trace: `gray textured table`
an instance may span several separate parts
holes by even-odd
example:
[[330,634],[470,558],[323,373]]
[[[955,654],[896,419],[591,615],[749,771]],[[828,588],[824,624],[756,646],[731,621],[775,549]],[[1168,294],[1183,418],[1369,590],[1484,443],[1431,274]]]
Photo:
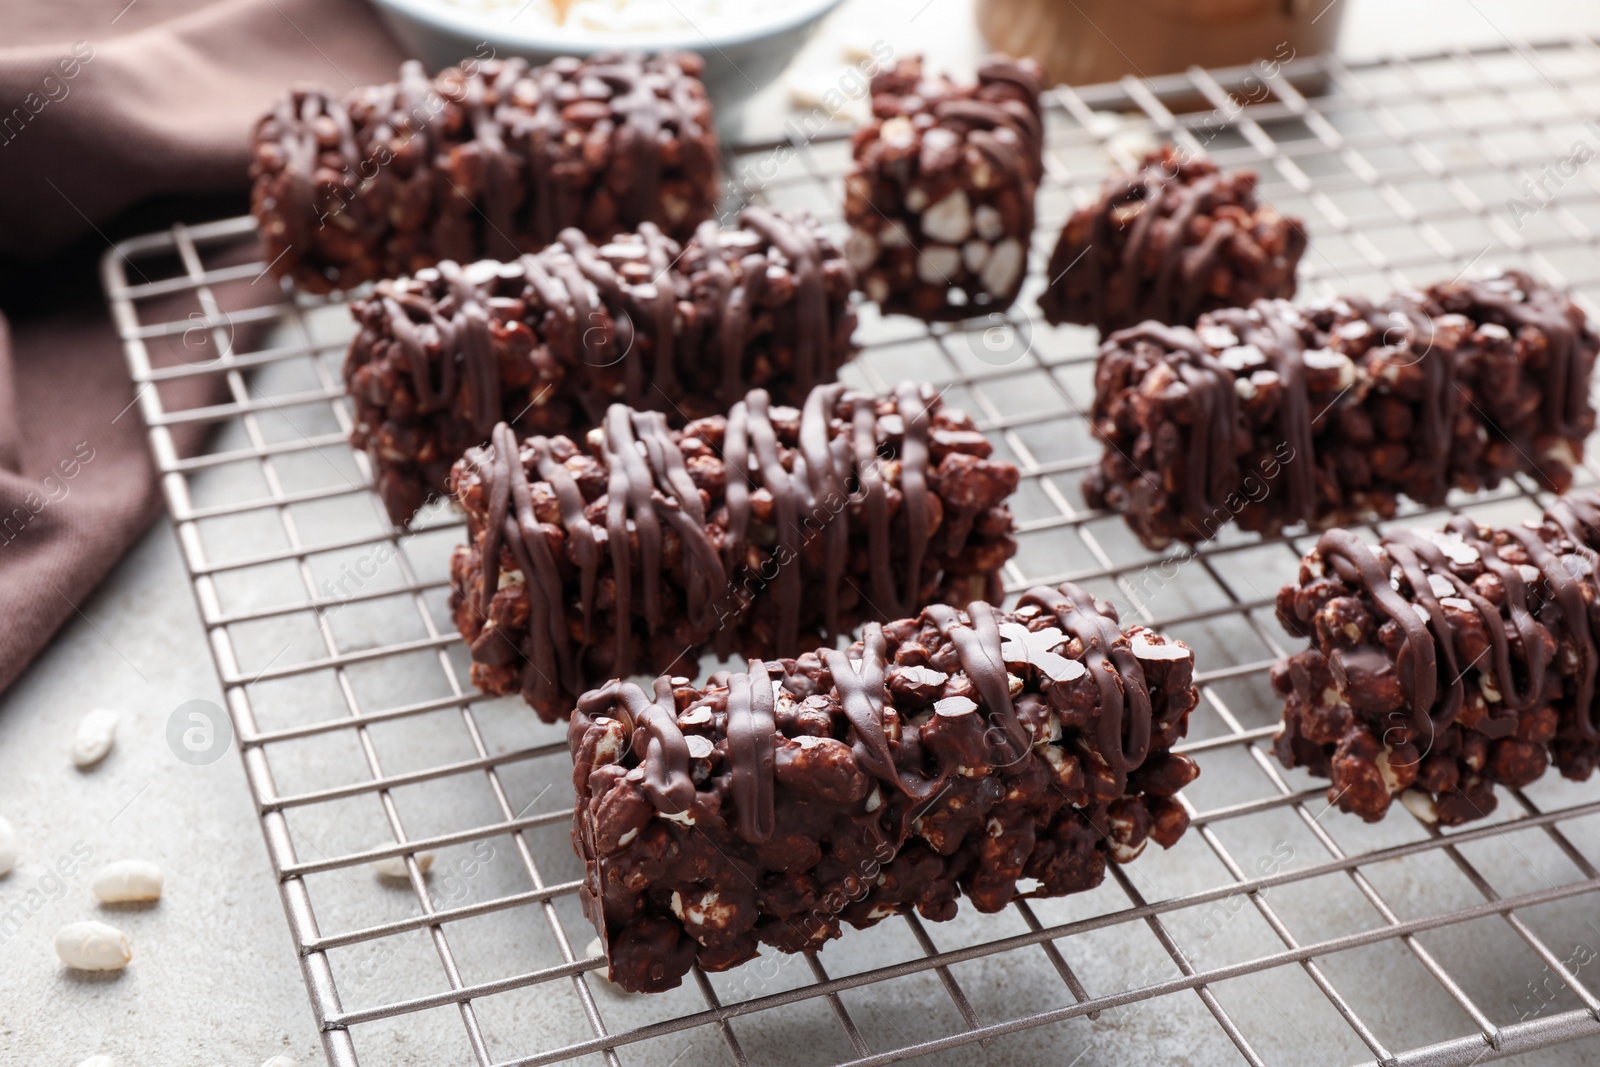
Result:
[[[257,1064],[273,1054],[289,1054],[308,1066],[321,1060],[276,893],[268,880],[257,826],[237,760],[231,755],[207,767],[190,767],[173,758],[165,738],[166,718],[184,700],[221,698],[170,527],[164,521],[152,529],[25,676],[0,701],[0,808],[24,841],[23,863],[0,883],[0,913],[23,917],[0,929],[0,1061],[70,1065],[101,1051],[126,1064]],[[1344,39],[1348,53],[1499,40],[1502,31],[1527,36],[1600,31],[1600,9],[1580,0],[1534,4],[1492,0],[1342,0],[1349,5]],[[899,52],[926,51],[940,67],[970,63],[977,49],[964,0],[920,1],[851,0],[795,68],[827,76],[845,41],[890,40]],[[95,916],[123,928],[134,941],[136,965],[111,977],[72,977],[57,964],[50,942],[60,924]],[[155,860],[168,874],[165,898],[155,907],[96,908],[87,888],[94,867],[121,857]],[[119,708],[124,714],[116,750],[105,763],[87,774],[73,770],[68,753],[73,723],[96,705]],[[1589,1041],[1506,1062],[1577,1065],[1600,1058],[1600,1042]],[[782,120],[788,91],[780,85],[755,103],[749,120],[756,129]],[[397,1044],[386,1060],[400,1065],[426,1062]],[[1173,1034],[1174,1058],[1181,1057],[1182,1034]]]

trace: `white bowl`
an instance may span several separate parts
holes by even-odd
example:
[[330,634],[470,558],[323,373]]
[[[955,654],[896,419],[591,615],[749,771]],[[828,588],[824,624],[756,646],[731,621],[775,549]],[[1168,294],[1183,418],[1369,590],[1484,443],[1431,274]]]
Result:
[[526,17],[513,23],[507,14],[482,12],[438,0],[372,0],[382,17],[402,44],[434,71],[473,56],[487,57],[489,47],[497,57],[520,56],[538,64],[562,56],[586,56],[596,52],[624,49],[648,52],[693,51],[705,58],[705,83],[715,105],[727,111],[775,80],[814,33],[823,18],[844,0],[796,0],[760,24],[727,31],[666,31],[647,33],[606,33],[541,26],[537,19]]

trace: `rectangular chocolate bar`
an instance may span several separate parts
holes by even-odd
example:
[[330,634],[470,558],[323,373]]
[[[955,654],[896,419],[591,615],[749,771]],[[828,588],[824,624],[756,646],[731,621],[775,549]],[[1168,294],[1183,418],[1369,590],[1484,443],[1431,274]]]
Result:
[[252,203],[272,271],[307,291],[320,293],[407,274],[445,260],[508,259],[544,248],[566,227],[577,227],[598,241],[651,222],[681,242],[714,213],[720,192],[718,147],[699,57],[681,53],[648,58],[635,54],[607,53],[531,67],[522,59],[467,61],[429,80],[417,61],[403,63],[396,83],[354,89],[343,95],[297,86],[260,119],[254,132]]
[[751,659],[747,672],[715,674],[703,689],[681,678],[660,677],[652,692],[614,681],[580,698],[569,731],[577,796],[572,839],[587,867],[581,900],[602,938],[613,982],[633,992],[675,988],[693,964],[717,972],[750,960],[767,944],[786,952],[817,951],[849,924],[860,929],[912,908],[929,920],[953,919],[963,895],[981,912],[997,912],[1019,897],[1050,897],[1089,890],[1102,881],[1108,861],[1131,862],[1151,840],[1170,848],[1189,825],[1176,793],[1199,774],[1195,763],[1172,752],[1197,701],[1190,650],[1139,625],[1122,630],[1113,608],[1071,584],[1029,590],[1012,613],[984,604],[927,607],[918,617],[866,627],[862,642],[774,662]]
[[1120,512],[1147,547],[1205,541],[1230,521],[1270,535],[1299,522],[1321,527],[1393,516],[1400,496],[1437,506],[1452,488],[1479,491],[1521,471],[1556,493],[1568,488],[1595,420],[1588,387],[1600,340],[1569,297],[1519,271],[1507,271],[1398,295],[1380,307],[1355,297],[1303,310],[1279,300],[1206,313],[1194,329],[1148,323],[1113,334],[1102,346],[1096,369],[1093,432],[1105,445],[1100,463],[1086,477],[1083,490],[1090,505]]
[[1256,195],[1256,175],[1250,171],[1225,172],[1206,158],[1169,145],[1147,155],[1133,173],[1117,173],[1105,182],[1097,202],[1070,215],[1049,261],[1049,286],[1039,299],[1040,307],[1051,324],[1071,323],[1098,327],[1102,337],[1148,320],[1167,325],[1192,326],[1205,311],[1250,305],[1261,299],[1288,299],[1296,294],[1296,269],[1308,243],[1302,221],[1281,215]]
[[964,319],[1004,311],[1015,299],[1024,278],[1034,219],[1034,197],[1043,173],[1039,67],[1032,61],[997,56],[982,62],[974,85],[924,76],[920,57],[907,59],[872,78],[873,122],[853,136],[855,167],[846,180],[845,217],[852,231],[845,247],[868,296],[886,311],[932,320]]
[[763,390],[754,390],[727,412],[672,430],[663,415],[613,404],[600,427],[577,439],[536,435],[519,444],[508,425],[496,427],[491,446],[470,450],[454,470],[452,488],[467,513],[469,540],[452,559],[452,612],[473,656],[472,681],[491,695],[520,692],[547,722],[567,715],[576,696],[608,679],[690,668],[703,651],[766,657],[791,655],[870,621],[904,617],[931,603],[1001,598],[1000,569],[1016,550],[1007,498],[1019,484],[1016,467],[998,458],[967,415],[947,406],[931,388],[907,382],[882,398],[827,384],[813,389],[800,408],[779,405]]
[[597,247],[577,230],[565,230],[550,248],[506,262],[442,263],[405,280],[380,282],[371,295],[350,305],[361,328],[351,344],[343,372],[355,409],[354,445],[372,456],[377,488],[394,523],[403,525],[430,495],[445,490],[450,468],[470,447],[486,443],[496,423],[507,422],[519,438],[537,434],[579,437],[600,422],[612,402],[665,412],[674,425],[725,411],[753,387],[765,388],[780,403],[800,403],[813,385],[831,381],[853,351],[852,271],[815,220],[751,207],[731,229],[705,222],[685,250],[650,223]]
[[1274,743],[1281,762],[1332,779],[1328,801],[1371,822],[1383,818],[1397,797],[1422,821],[1453,825],[1486,816],[1496,807],[1495,782],[1520,788],[1543,776],[1552,761],[1566,778],[1586,781],[1600,761],[1600,727],[1594,705],[1600,619],[1600,494],[1590,491],[1558,499],[1537,522],[1498,530],[1458,516],[1441,531],[1403,529],[1373,546],[1342,529],[1328,530],[1302,562],[1297,582],[1284,587],[1276,600],[1279,619],[1291,633],[1310,639],[1311,647],[1280,662],[1271,674],[1274,688],[1284,699],[1283,727]]

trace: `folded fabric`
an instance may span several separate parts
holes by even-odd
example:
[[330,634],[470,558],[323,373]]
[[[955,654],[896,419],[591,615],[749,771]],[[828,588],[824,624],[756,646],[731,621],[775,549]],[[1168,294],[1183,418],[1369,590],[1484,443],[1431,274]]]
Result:
[[[119,342],[92,274],[51,261],[19,265],[19,259],[54,255],[81,237],[96,243],[115,230],[114,214],[155,194],[241,193],[248,189],[249,132],[261,111],[293,81],[364,84],[391,73],[403,56],[362,0],[139,0],[78,0],[71,4],[9,4],[0,18],[0,250],[8,273],[72,279],[77,291],[42,314],[9,290],[0,294],[11,327],[0,317],[0,605],[0,690],[14,681],[159,512],[158,487]],[[195,407],[222,396],[219,376],[183,379],[160,386],[167,408]],[[139,303],[142,322],[180,319],[194,307],[192,295],[180,294]],[[215,288],[220,301],[235,308],[276,296],[272,290],[244,282]],[[205,427],[173,432],[180,450],[197,446]],[[151,360],[160,366],[181,354],[152,343]],[[256,258],[249,243],[234,252],[237,263]]]

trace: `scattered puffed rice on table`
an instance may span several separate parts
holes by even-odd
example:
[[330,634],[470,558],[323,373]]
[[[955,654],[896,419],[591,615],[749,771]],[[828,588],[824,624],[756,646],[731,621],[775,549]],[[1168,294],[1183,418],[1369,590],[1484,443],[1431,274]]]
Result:
[[93,709],[81,719],[74,736],[72,746],[72,757],[75,766],[80,769],[87,769],[97,764],[107,756],[113,747],[119,716],[116,711],[108,709]]
[[0,876],[4,876],[10,873],[16,866],[20,853],[20,842],[13,827],[4,817],[0,817]]
[[129,860],[115,862],[102,867],[96,874],[91,885],[92,893],[101,903],[121,903],[155,901],[160,898],[163,887],[163,874],[156,864],[144,861]]
[[[371,864],[372,869],[380,878],[401,880],[409,878],[404,855],[376,859]],[[431,867],[434,858],[432,853],[425,851],[414,853],[420,873],[426,875]]]
[[58,931],[55,940],[56,953],[63,963],[74,969],[90,971],[108,971],[119,970],[128,964],[132,957],[131,946],[125,934],[108,924],[92,920],[69,924]]

